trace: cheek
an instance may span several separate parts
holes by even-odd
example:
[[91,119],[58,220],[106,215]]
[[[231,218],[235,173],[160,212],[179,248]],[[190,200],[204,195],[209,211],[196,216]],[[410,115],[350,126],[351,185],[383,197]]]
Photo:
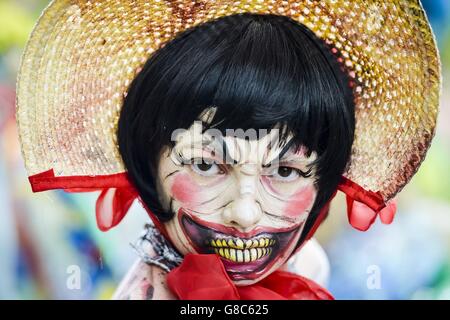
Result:
[[171,188],[171,194],[173,198],[181,203],[194,203],[199,200],[200,192],[200,188],[193,180],[188,174],[179,174],[174,177]]
[[290,197],[285,208],[284,213],[286,215],[293,218],[296,218],[302,215],[312,205],[315,198],[316,192],[314,186],[306,186],[295,193]]

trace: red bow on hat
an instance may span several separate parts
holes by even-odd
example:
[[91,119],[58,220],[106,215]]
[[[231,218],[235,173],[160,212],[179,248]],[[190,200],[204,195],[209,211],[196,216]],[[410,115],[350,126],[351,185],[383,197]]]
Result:
[[359,185],[344,177],[343,176],[340,183],[337,188],[346,194],[347,212],[349,223],[356,229],[366,232],[376,219],[378,214],[382,223],[389,224],[393,221],[396,211],[396,201],[394,200],[385,203],[381,195],[377,193],[365,190]]

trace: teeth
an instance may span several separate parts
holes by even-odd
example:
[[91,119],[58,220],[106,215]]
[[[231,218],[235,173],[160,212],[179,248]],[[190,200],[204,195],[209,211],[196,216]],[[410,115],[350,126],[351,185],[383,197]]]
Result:
[[245,251],[244,249],[244,262],[250,262],[250,252],[247,248]]
[[231,260],[235,262],[237,261],[236,254],[236,250],[234,249],[230,249],[230,256]]
[[225,258],[230,259],[230,255],[229,250],[231,250],[227,248],[225,249],[224,250]]
[[272,253],[272,248],[254,248],[242,250],[230,248],[214,248],[215,253],[225,258],[234,262],[242,262],[246,263],[255,261],[263,257]]
[[264,239],[262,237],[259,241],[259,246],[264,247],[265,243]]
[[262,254],[262,249],[258,248],[256,249],[257,251],[257,257],[258,259],[262,257],[263,253]]
[[236,246],[238,249],[242,249],[244,248],[244,244],[242,240],[240,239],[239,238],[236,242]]
[[[222,252],[224,257],[231,260],[231,249],[235,250],[235,258],[239,257],[236,254],[240,250],[249,250],[249,255],[251,258],[251,249],[256,249],[256,256],[258,259],[263,256],[269,251],[264,248],[268,248],[274,245],[276,241],[273,239],[266,238],[252,239],[244,240],[246,239],[221,239],[205,240],[205,244],[213,247],[214,248],[223,248]],[[246,257],[244,251],[242,254],[243,260],[247,262]],[[252,261],[253,258],[247,259]]]
[[251,250],[250,248],[251,261],[254,261],[258,259],[257,253],[257,249],[253,248]]
[[239,262],[243,262],[243,251],[241,250],[236,250],[236,257],[237,257],[236,261]]

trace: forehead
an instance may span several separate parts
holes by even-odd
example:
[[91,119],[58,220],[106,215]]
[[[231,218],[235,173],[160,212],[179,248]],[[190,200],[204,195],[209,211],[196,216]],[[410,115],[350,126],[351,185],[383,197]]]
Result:
[[175,146],[174,148],[181,151],[203,150],[205,149],[214,151],[215,154],[221,154],[225,153],[229,156],[236,162],[271,162],[280,157],[303,158],[307,158],[306,153],[304,148],[295,148],[293,142],[293,138],[292,134],[286,135],[288,136],[281,140],[281,130],[277,127],[268,130],[264,129],[257,130],[251,129],[244,130],[240,129],[227,129],[224,133],[219,130],[212,128],[205,129],[203,125],[202,121],[195,121],[191,127],[187,130],[180,130],[174,138]]

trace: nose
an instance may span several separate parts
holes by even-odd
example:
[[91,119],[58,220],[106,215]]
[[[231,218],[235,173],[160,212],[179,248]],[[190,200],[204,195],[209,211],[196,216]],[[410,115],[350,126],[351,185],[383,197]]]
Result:
[[238,186],[238,191],[237,198],[226,207],[223,212],[223,216],[226,223],[238,225],[245,230],[257,224],[260,220],[262,216],[262,210],[256,200],[257,179],[258,181],[256,165],[250,164],[242,164],[240,170],[240,172],[237,178]]
[[249,196],[245,196],[239,198],[232,202],[229,206],[224,209],[223,214],[225,222],[229,224],[234,224],[239,226],[244,229],[247,229],[257,224],[261,218],[262,214],[261,210],[258,204],[253,197]]

